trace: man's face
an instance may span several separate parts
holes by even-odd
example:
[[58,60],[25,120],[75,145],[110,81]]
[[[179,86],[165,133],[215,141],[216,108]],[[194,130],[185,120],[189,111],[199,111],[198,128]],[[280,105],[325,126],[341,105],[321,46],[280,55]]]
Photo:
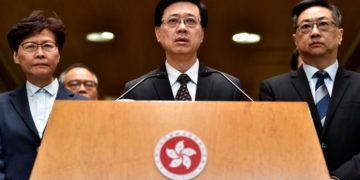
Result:
[[158,42],[162,45],[164,49],[167,54],[196,54],[197,51],[204,38],[204,29],[201,27],[200,20],[201,22],[199,8],[194,4],[189,2],[178,2],[171,5],[166,8],[163,14],[162,20],[163,22],[160,27],[155,27],[155,31]]
[[97,100],[97,85],[94,78],[93,74],[86,69],[85,68],[77,67],[79,68],[74,68],[69,71],[68,72],[65,76],[64,84],[66,88],[73,92],[80,94],[87,97],[92,100]]
[[[341,43],[342,39],[343,30],[337,26],[330,10],[326,8],[318,6],[314,6],[309,8],[305,10],[299,15],[297,25],[298,26],[295,34],[293,34],[293,38],[298,51],[305,57],[322,57],[329,55],[333,57],[337,57],[337,51],[338,47]],[[305,58],[304,61],[307,61],[308,58]]]
[[21,69],[25,73],[27,80],[35,84],[38,82],[48,82],[50,83],[53,79],[53,74],[55,71],[60,59],[59,49],[57,48],[54,34],[50,31],[44,28],[40,33],[34,34],[27,38],[23,40],[18,48],[18,52],[13,52],[13,58],[15,63],[20,65]]

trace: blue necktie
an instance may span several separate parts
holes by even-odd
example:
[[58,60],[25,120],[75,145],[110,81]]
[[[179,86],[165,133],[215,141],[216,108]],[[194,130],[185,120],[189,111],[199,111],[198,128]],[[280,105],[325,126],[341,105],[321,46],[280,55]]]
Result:
[[319,71],[314,74],[315,75],[313,76],[318,78],[315,88],[315,101],[317,109],[321,122],[322,125],[324,125],[325,120],[328,107],[330,99],[330,96],[324,82],[324,79],[328,78],[329,76],[327,72],[323,71]]

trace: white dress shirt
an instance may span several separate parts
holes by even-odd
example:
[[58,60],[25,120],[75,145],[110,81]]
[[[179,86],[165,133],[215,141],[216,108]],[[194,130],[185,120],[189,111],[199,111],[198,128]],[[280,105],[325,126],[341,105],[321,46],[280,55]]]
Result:
[[[196,88],[198,80],[199,64],[199,62],[197,58],[196,61],[185,73],[186,74],[190,77],[191,81],[188,82],[187,85],[188,90],[190,94],[192,102],[193,101],[195,101],[196,93]],[[177,80],[180,74],[182,74],[181,72],[177,70],[173,67],[166,61],[165,60],[165,64],[168,76],[172,90],[174,98],[175,98],[176,95],[179,88],[180,88],[180,84]]]
[[31,114],[38,132],[38,133],[41,139],[42,138],[44,130],[48,121],[49,116],[53,106],[59,88],[59,84],[57,79],[56,78],[53,82],[46,86],[42,88],[36,86],[32,84],[28,81],[26,82],[27,96],[28,97]]

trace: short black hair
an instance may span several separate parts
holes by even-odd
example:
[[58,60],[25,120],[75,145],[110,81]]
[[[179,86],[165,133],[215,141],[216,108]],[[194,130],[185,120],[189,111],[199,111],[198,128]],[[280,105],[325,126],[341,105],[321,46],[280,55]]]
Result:
[[342,18],[340,10],[333,4],[325,0],[304,0],[295,5],[295,6],[292,11],[292,19],[293,27],[296,28],[299,15],[305,10],[311,7],[316,6],[320,6],[329,9],[332,13],[333,19],[334,19],[337,26],[340,26],[341,24],[341,20]]
[[189,2],[194,4],[198,7],[200,14],[201,22],[200,22],[202,27],[205,29],[207,27],[208,21],[208,15],[206,6],[198,0],[160,0],[156,7],[155,11],[154,22],[155,26],[157,27],[161,26],[162,22],[162,17],[165,10],[168,6],[177,2]]
[[59,51],[61,50],[64,44],[65,40],[65,28],[63,23],[59,16],[54,12],[49,12],[41,10],[35,10],[30,13],[30,15],[22,19],[12,26],[7,36],[9,45],[13,52],[17,52],[19,46],[22,41],[27,38],[37,33],[40,33],[42,30],[47,29],[51,31],[54,34],[57,47],[58,47]]

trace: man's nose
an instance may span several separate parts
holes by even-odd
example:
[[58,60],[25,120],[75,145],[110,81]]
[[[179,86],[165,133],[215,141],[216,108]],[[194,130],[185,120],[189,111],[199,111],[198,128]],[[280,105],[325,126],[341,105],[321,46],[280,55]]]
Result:
[[187,32],[187,27],[184,20],[180,20],[179,25],[177,27],[177,31],[180,32]]
[[320,31],[317,24],[313,24],[313,26],[311,30],[311,33],[319,33]]
[[81,83],[79,88],[78,91],[81,92],[79,91],[86,92],[86,89],[84,84],[82,83]]

